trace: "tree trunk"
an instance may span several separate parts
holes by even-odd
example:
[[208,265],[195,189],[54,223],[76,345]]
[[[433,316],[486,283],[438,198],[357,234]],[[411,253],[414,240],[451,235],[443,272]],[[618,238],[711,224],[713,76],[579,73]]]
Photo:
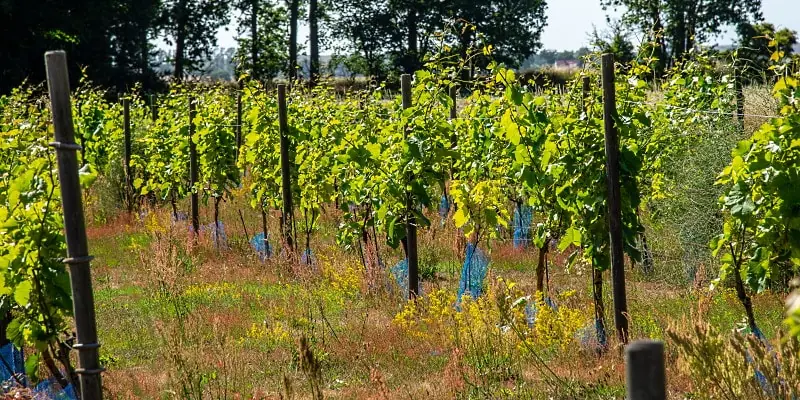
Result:
[[309,82],[312,87],[316,84],[319,73],[319,67],[320,63],[319,58],[319,47],[318,24],[318,0],[309,0],[309,50],[310,54],[309,73]]
[[299,4],[299,0],[290,0],[289,42],[289,59],[287,75],[290,80],[296,80],[298,76],[297,66],[298,52],[297,38],[298,34]]
[[188,17],[186,14],[187,0],[180,0],[177,5],[177,19],[175,29],[175,36],[176,44],[174,62],[174,77],[179,81],[183,79],[184,75],[185,53],[185,46]]
[[264,242],[265,256],[270,256],[269,242],[268,237],[268,228],[267,211],[263,207],[261,211],[262,225],[262,230],[264,237]]
[[140,73],[142,80],[146,79],[148,72],[150,68],[149,61],[149,46],[148,35],[147,30],[143,29],[142,33],[141,42],[141,63],[140,67],[141,71]]
[[417,68],[418,54],[418,34],[417,11],[414,5],[412,3],[407,12],[406,23],[408,32],[407,43],[407,50],[405,70],[406,73],[413,74]]
[[536,288],[537,292],[541,293],[541,297],[542,301],[546,296],[544,283],[545,279],[545,272],[547,260],[547,256],[549,240],[545,240],[545,241],[542,247],[538,249],[538,260],[536,272]]
[[685,51],[688,51],[694,48],[695,40],[696,29],[697,13],[697,2],[689,4],[689,9],[686,15],[686,44]]
[[673,6],[676,8],[672,10],[673,15],[672,17],[674,26],[671,33],[672,49],[672,61],[673,65],[681,59],[686,50],[686,32],[687,28],[686,23],[686,11],[682,4],[677,4]]
[[[468,56],[468,51],[471,45],[473,38],[473,31],[467,27],[459,36],[460,46],[460,56],[462,62],[466,60]],[[461,80],[465,82],[470,82],[472,77],[471,75],[472,71],[465,64],[461,71]]]
[[173,217],[176,222],[178,219],[177,200],[174,194],[172,192],[170,200],[173,212]]
[[[596,330],[598,341],[602,335],[604,341],[606,333],[605,324],[605,314],[603,300],[603,288],[602,271],[597,270],[595,266],[592,264],[593,284],[593,294],[595,310],[595,316]],[[601,345],[605,343],[597,343]]]
[[740,260],[737,260],[734,256],[734,273],[735,289],[739,300],[745,309],[748,325],[752,333],[759,332],[754,315],[751,299],[749,295],[746,292],[741,274]]
[[260,72],[258,56],[258,23],[259,5],[258,0],[251,0],[251,15],[250,24],[251,46],[252,78],[256,80],[260,80]]
[[[68,381],[56,364],[52,355],[49,348],[41,352],[44,363],[48,370],[53,376],[62,388],[67,387],[71,382]],[[75,389],[79,389],[76,386]]]
[[215,244],[218,248],[220,245],[220,235],[219,212],[219,204],[223,197],[216,197],[214,201],[214,212],[215,234],[215,239],[214,237]]

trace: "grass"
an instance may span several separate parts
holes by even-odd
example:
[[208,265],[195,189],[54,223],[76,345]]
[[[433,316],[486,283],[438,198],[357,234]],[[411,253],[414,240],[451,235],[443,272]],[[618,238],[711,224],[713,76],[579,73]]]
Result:
[[[89,229],[90,246],[97,259],[93,262],[97,316],[102,358],[108,369],[104,377],[108,398],[179,398],[183,399],[308,398],[316,384],[329,398],[549,398],[611,399],[624,397],[624,363],[613,332],[610,274],[604,273],[606,320],[612,347],[600,356],[578,339],[582,330],[593,328],[591,274],[584,264],[565,270],[565,255],[550,253],[548,295],[559,300],[559,313],[539,314],[536,329],[516,334],[510,321],[520,322],[520,310],[507,302],[535,292],[536,251],[514,249],[508,241],[496,242],[486,249],[491,262],[485,300],[464,304],[461,313],[452,308],[461,268],[456,229],[449,225],[420,230],[420,255],[426,296],[411,308],[391,286],[388,274],[371,280],[364,272],[359,254],[342,250],[335,244],[336,210],[327,210],[311,244],[318,261],[313,268],[276,257],[264,263],[248,247],[245,229],[251,236],[260,230],[260,216],[249,208],[247,199],[241,194],[222,205],[221,214],[229,239],[228,249],[217,249],[205,238],[193,245],[184,225],[171,223],[168,210],[155,209],[143,217],[106,217],[112,213],[102,210]],[[656,224],[648,218],[648,239],[655,256],[655,272],[649,275],[627,268],[627,291],[632,337],[667,340],[669,398],[683,399],[703,393],[665,331],[689,332],[695,323],[707,323],[726,333],[740,326],[743,316],[742,306],[727,286],[707,290],[716,265],[703,247],[692,253],[686,243],[702,242],[715,231],[715,170],[726,162],[728,150],[739,136],[727,127],[716,127],[701,146],[673,161],[676,198],[657,205],[671,216]],[[753,298],[758,321],[767,337],[775,337],[783,322],[783,293],[766,292]],[[748,113],[768,113],[771,102],[749,94]],[[388,267],[401,258],[400,251],[381,247],[381,256]],[[307,354],[319,362],[320,376],[308,370]],[[210,208],[202,207],[201,221],[210,222]],[[703,274],[686,274],[687,267],[704,270]],[[278,232],[273,214],[271,232]],[[239,222],[240,209],[247,226]],[[309,346],[299,347],[302,337]],[[693,284],[688,278],[701,277]]]
[[[110,229],[105,226],[91,228],[96,284],[97,320],[108,370],[105,382],[111,398],[192,398],[181,386],[180,368],[193,372],[201,398],[274,398],[287,395],[287,384],[294,395],[302,397],[310,394],[310,387],[299,365],[297,342],[305,336],[321,361],[324,396],[336,398],[479,397],[532,397],[550,390],[535,359],[510,353],[493,354],[496,344],[475,345],[485,351],[464,356],[466,346],[456,347],[444,336],[418,341],[394,321],[405,303],[394,293],[368,294],[357,255],[340,252],[330,239],[320,238],[314,248],[319,261],[315,272],[278,260],[261,263],[247,248],[215,249],[207,242],[189,250],[184,230],[165,225],[154,229],[153,222],[129,220]],[[723,329],[733,329],[743,316],[737,300],[727,291],[710,293],[668,283],[650,281],[636,273],[629,273],[628,295],[633,337],[664,338],[667,327],[695,323],[700,317]],[[622,362],[616,350],[600,357],[581,351],[577,343],[568,350],[538,349],[548,366],[566,382],[573,382],[584,398],[620,398],[624,392]],[[443,229],[434,236],[428,231],[420,237],[432,270],[425,284],[425,294],[441,289],[454,294],[458,286],[458,263],[451,248],[455,232]],[[536,250],[519,251],[501,242],[490,249],[492,264],[489,281],[501,276],[516,283],[525,294],[534,291]],[[588,310],[591,306],[591,289],[588,271],[580,265],[567,272],[557,264],[550,267],[551,296],[574,290],[568,304]],[[768,293],[755,298],[759,318],[766,334],[773,336],[782,319],[781,295]],[[674,391],[688,391],[688,379],[673,365],[669,384]],[[174,244],[174,263],[165,261],[166,242]],[[610,283],[606,274],[605,308],[611,309]],[[222,214],[233,215],[240,204],[230,202]],[[227,232],[230,238],[244,234],[231,225]],[[168,212],[156,211],[157,219],[168,222]],[[259,221],[248,213],[247,221]]]

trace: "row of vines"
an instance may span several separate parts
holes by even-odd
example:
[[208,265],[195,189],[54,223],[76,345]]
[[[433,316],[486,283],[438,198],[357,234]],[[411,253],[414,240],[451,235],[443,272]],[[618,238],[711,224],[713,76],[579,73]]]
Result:
[[[480,82],[459,82],[461,66],[432,62],[414,75],[411,106],[404,108],[400,98],[387,95],[386,87],[344,96],[324,85],[309,89],[296,85],[288,94],[288,132],[295,217],[289,233],[303,251],[309,252],[324,206],[342,210],[336,241],[346,249],[361,249],[381,243],[396,248],[404,242],[408,220],[422,229],[431,225],[429,209],[448,204],[448,216],[470,244],[488,246],[510,222],[510,210],[523,204],[533,209],[532,242],[542,256],[537,267],[538,290],[543,291],[542,273],[551,244],[569,255],[569,264],[584,263],[593,270],[597,317],[603,330],[602,273],[610,266],[602,102],[599,65],[589,63],[579,78],[562,87],[533,88],[504,66],[491,64]],[[261,214],[265,240],[268,216],[281,209],[280,127],[276,94],[257,82],[243,82],[238,94],[223,87],[173,86],[168,94],[155,97],[129,94],[132,126],[131,189],[120,183],[121,197],[169,205],[177,220],[180,201],[193,192],[214,205],[216,224],[219,206],[242,184],[248,185],[251,206]],[[53,150],[46,145],[52,135],[49,110],[37,87],[27,86],[0,98],[0,314],[11,315],[6,336],[18,347],[35,348],[39,357],[29,357],[32,373],[41,359],[55,376],[63,369],[70,380],[68,348],[71,305],[67,273],[60,261],[65,252]],[[721,259],[720,283],[732,279],[754,331],[758,329],[748,296],[800,265],[800,197],[797,193],[800,150],[800,74],[778,69],[780,78],[774,90],[781,103],[780,117],[772,119],[734,149],[733,162],[720,174],[719,183],[729,188],[720,205],[727,218],[722,234],[711,244]],[[714,119],[730,119],[735,109],[734,81],[703,53],[693,54],[653,84],[652,59],[643,58],[617,68],[615,121],[619,134],[624,251],[633,263],[643,262],[643,216],[650,202],[669,196],[673,175],[663,160],[692,147],[699,127]],[[122,181],[123,133],[122,102],[108,101],[106,93],[84,82],[73,93],[73,115],[81,147],[82,181],[88,188],[99,174]],[[199,180],[190,185],[190,142],[197,146]],[[382,261],[364,259],[365,267],[376,268]],[[237,120],[237,95],[241,96],[241,126]],[[190,101],[196,111],[190,120]]]

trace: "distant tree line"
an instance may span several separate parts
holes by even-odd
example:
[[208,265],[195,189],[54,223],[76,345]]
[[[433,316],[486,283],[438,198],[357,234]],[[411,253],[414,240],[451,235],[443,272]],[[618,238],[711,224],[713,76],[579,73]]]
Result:
[[[464,53],[481,40],[493,44],[498,59],[516,66],[539,49],[541,32],[546,23],[546,0],[456,0],[450,1],[410,0],[44,0],[33,2],[22,0],[0,0],[0,52],[3,62],[0,66],[0,92],[6,92],[26,80],[37,83],[44,80],[43,53],[54,48],[68,51],[72,79],[78,79],[82,69],[96,83],[125,90],[140,82],[145,88],[155,88],[164,82],[158,74],[164,72],[157,59],[164,54],[153,44],[163,40],[175,50],[169,53],[172,79],[180,80],[203,69],[215,50],[217,30],[234,22],[237,27],[239,46],[234,58],[239,67],[237,72],[259,80],[281,75],[291,78],[297,77],[299,68],[297,60],[302,47],[307,47],[309,61],[308,75],[313,80],[321,74],[319,47],[334,48],[353,72],[383,78],[391,71],[411,72],[419,68],[426,53],[436,46],[435,32],[450,30],[447,44],[452,51]],[[298,40],[298,24],[306,20],[310,31],[307,46]],[[476,29],[463,29],[467,25]]]
[[[487,44],[493,45],[492,59],[523,69],[552,64],[559,60],[581,60],[590,48],[571,51],[541,50],[540,36],[546,24],[546,0],[117,0],[0,0],[0,92],[6,92],[26,80],[35,84],[44,80],[43,53],[51,48],[68,50],[72,78],[77,80],[83,70],[94,82],[123,91],[138,83],[147,89],[159,89],[168,77],[177,81],[197,73],[219,77],[244,76],[257,79],[271,79],[277,76],[308,79],[313,82],[328,71],[320,61],[320,47],[334,53],[328,65],[353,74],[384,79],[395,73],[412,72],[421,67],[425,54],[443,48],[453,56],[473,56],[472,50]],[[621,62],[633,58],[636,48],[629,38],[633,35],[651,45],[648,49],[659,61],[662,70],[680,61],[683,54],[714,37],[726,27],[735,27],[739,35],[737,56],[753,71],[765,69],[776,44],[787,58],[797,40],[794,32],[762,22],[761,0],[597,0],[605,9],[618,11],[621,19],[609,22],[611,29],[590,35],[591,49],[616,53]],[[232,24],[236,27],[238,49],[217,51],[217,30]],[[486,65],[488,58],[476,54],[466,75]],[[309,26],[308,41],[298,39],[298,25],[302,22]],[[155,44],[165,41],[173,50],[167,53]],[[299,59],[306,59],[301,69]]]

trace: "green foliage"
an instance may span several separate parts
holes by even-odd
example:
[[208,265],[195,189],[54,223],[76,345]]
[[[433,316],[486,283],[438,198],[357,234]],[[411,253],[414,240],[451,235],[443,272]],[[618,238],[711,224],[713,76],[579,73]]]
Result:
[[599,53],[609,53],[614,54],[616,61],[625,64],[631,62],[635,57],[635,48],[628,38],[622,26],[618,23],[610,26],[610,31],[602,34],[595,29],[592,34],[592,45]]
[[[15,89],[10,96],[0,97],[0,195],[0,314],[13,317],[6,329],[7,338],[19,348],[32,348],[36,351],[27,359],[26,370],[35,370],[41,355],[61,361],[70,380],[72,372],[68,361],[58,349],[67,339],[64,335],[68,328],[72,312],[71,293],[67,271],[61,260],[65,257],[65,243],[63,233],[63,220],[54,151],[47,145],[51,140],[50,115],[47,109],[39,107],[41,99],[36,98],[32,88]],[[95,168],[88,163],[80,172],[81,184],[88,185],[96,178]],[[100,160],[108,150],[93,146],[97,153],[88,150],[85,159]],[[51,368],[50,372],[64,383],[61,371]],[[101,120],[98,125],[106,123]]]
[[767,72],[770,66],[776,62],[782,62],[793,55],[793,48],[797,43],[797,33],[786,28],[778,29],[771,23],[764,22],[754,24],[744,23],[737,26],[738,44],[735,54],[741,75],[747,81],[764,82],[768,76]]
[[277,114],[277,101],[275,96],[269,96],[257,82],[250,82],[244,89],[242,99],[243,105],[243,122],[248,123],[249,131],[243,139],[243,145],[239,159],[239,166],[249,172],[250,190],[252,195],[251,206],[257,209],[266,211],[272,208],[277,208],[281,205],[280,188],[280,137]]
[[236,164],[236,146],[235,125],[236,109],[235,96],[221,89],[206,90],[199,96],[195,98],[197,111],[194,122],[196,128],[192,140],[196,143],[198,156],[199,176],[199,181],[193,191],[202,192],[206,199],[212,196],[216,201],[230,194],[232,189],[238,187],[240,178],[238,168]]
[[[284,70],[288,56],[284,44],[284,39],[287,32],[286,9],[266,1],[251,0],[241,2],[240,7],[245,9],[244,14],[239,20],[239,33],[249,33],[249,37],[242,37],[238,39],[238,46],[235,57],[238,61],[239,74],[249,70],[250,76],[257,79],[276,76]],[[256,28],[254,40],[252,28]],[[255,13],[255,21],[253,21],[253,13]]]
[[781,283],[786,277],[796,273],[800,260],[800,199],[793,189],[800,181],[800,170],[797,163],[800,156],[799,137],[800,121],[795,98],[796,91],[800,89],[798,75],[782,77],[775,86],[775,93],[781,102],[780,117],[770,120],[759,128],[750,139],[741,141],[733,151],[731,164],[723,170],[718,180],[720,184],[730,185],[730,190],[719,200],[726,217],[723,233],[710,243],[715,253],[721,255],[722,266],[721,280],[730,274],[739,274],[750,290],[761,291],[771,283]]
[[138,147],[141,151],[132,155],[131,162],[135,175],[133,185],[143,196],[152,194],[163,200],[170,199],[174,201],[183,198],[188,192],[189,161],[188,134],[188,100],[182,95],[186,91],[180,87],[174,87],[168,96],[164,96],[158,103],[158,119],[152,123],[147,131],[135,138]]

